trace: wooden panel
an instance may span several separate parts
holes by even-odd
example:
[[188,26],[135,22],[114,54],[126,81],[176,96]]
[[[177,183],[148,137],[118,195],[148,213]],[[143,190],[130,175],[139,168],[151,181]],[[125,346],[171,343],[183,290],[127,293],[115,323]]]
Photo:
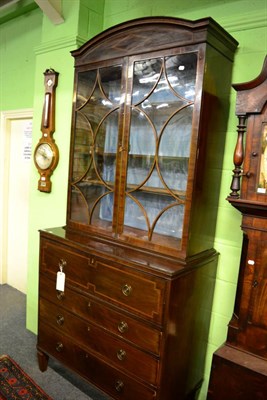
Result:
[[40,296],[49,300],[68,311],[100,326],[112,333],[125,340],[131,342],[140,347],[154,354],[158,355],[160,351],[160,347],[162,339],[162,332],[139,321],[133,318],[121,310],[116,311],[100,302],[98,302],[90,296],[84,296],[66,287],[63,295],[57,292],[55,288],[55,280],[52,281],[43,276],[42,277],[40,283]]

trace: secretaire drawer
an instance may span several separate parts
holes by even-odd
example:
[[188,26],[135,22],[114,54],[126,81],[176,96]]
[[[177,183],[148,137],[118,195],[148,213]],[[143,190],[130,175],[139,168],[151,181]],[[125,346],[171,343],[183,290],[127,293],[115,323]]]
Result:
[[51,280],[42,275],[40,277],[40,296],[52,302],[59,307],[61,307],[98,325],[118,336],[127,340],[148,351],[158,355],[160,351],[162,332],[155,328],[151,327],[144,323],[131,317],[127,314],[116,310],[97,301],[90,296],[84,296],[66,287],[64,293],[56,291],[56,284],[55,279]]
[[[86,349],[91,353],[96,353],[110,363],[120,369],[126,370],[133,375],[137,375],[144,381],[152,384],[156,384],[159,363],[158,358],[152,356],[145,352],[140,350],[126,342],[109,334],[108,332],[75,316],[47,301],[40,298],[40,309],[39,314],[41,323],[40,326],[40,334],[44,325],[48,325],[65,334],[82,347]],[[136,367],[138,364],[138,370]]]

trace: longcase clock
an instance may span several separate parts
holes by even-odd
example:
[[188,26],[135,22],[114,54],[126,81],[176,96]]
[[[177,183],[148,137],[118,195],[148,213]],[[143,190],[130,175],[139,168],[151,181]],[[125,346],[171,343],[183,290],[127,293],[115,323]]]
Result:
[[249,82],[233,85],[234,89],[237,91],[236,114],[238,118],[238,136],[234,156],[234,173],[230,193],[228,200],[234,207],[242,213],[243,242],[237,291],[234,313],[229,325],[227,341],[214,355],[213,360],[208,400],[262,400],[267,398],[267,56],[261,72],[257,78]]

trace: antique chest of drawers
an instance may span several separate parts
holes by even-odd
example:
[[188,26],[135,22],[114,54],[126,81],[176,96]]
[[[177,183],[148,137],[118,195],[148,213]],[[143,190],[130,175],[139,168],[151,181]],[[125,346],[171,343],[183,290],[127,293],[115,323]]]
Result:
[[[172,260],[162,262],[161,257],[149,257],[133,250],[125,257],[123,247],[92,240],[84,245],[81,240],[89,241],[84,235],[69,241],[64,228],[58,228],[53,231],[41,231],[40,261],[39,304],[38,354],[41,371],[46,369],[49,355],[55,358],[116,399],[135,400],[165,399],[190,397],[201,380],[200,371],[196,372],[196,376],[191,376],[192,382],[186,379],[191,364],[203,360],[207,332],[198,331],[195,316],[198,310],[199,317],[206,323],[210,313],[208,307],[213,292],[215,264],[217,256],[215,252],[203,255],[203,260],[192,260],[192,265],[185,273],[184,268]],[[56,290],[57,273],[61,270],[65,275],[64,290]]]

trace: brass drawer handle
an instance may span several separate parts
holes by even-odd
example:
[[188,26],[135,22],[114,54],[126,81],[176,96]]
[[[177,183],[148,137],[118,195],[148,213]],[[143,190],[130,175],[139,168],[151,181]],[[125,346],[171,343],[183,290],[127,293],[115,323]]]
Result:
[[121,361],[123,361],[126,357],[126,351],[122,349],[121,349],[117,351],[117,358]]
[[125,284],[122,288],[122,290],[121,288],[123,294],[127,297],[130,296],[131,292],[132,292],[132,288],[131,285]]
[[57,324],[61,326],[62,325],[64,324],[64,317],[61,315],[57,315]]
[[58,265],[61,272],[63,272],[64,268],[64,266],[65,268],[67,264],[66,260],[62,259],[61,258]]
[[58,300],[63,300],[64,296],[64,292],[60,291],[59,292],[58,290],[57,295]]
[[127,323],[123,321],[120,321],[118,325],[118,331],[122,333],[124,333],[128,331],[128,327],[129,328]]
[[63,344],[60,342],[59,341],[56,345],[56,351],[61,352],[63,349]]
[[118,380],[117,382],[116,380],[115,387],[116,391],[118,392],[122,392],[122,391],[124,387],[124,383],[120,380]]

